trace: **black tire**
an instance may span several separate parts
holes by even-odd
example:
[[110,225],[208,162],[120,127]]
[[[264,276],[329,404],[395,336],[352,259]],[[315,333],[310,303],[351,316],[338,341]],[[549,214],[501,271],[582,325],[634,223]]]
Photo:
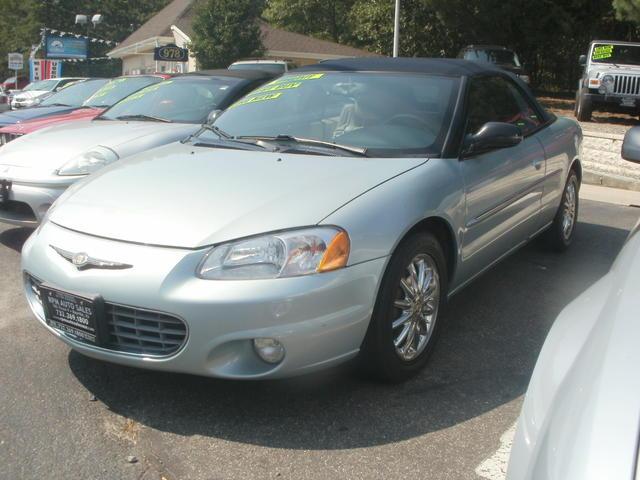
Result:
[[[400,382],[409,378],[424,368],[432,352],[442,326],[442,314],[447,294],[448,278],[445,258],[442,247],[436,237],[429,233],[416,233],[405,239],[399,246],[391,258],[384,275],[368,330],[364,339],[359,358],[361,370],[379,380],[390,382]],[[420,305],[428,304],[437,298],[438,302],[431,317],[433,321],[430,328],[423,321],[418,321],[418,316],[413,317],[420,326],[414,335],[407,334],[407,338],[414,338],[417,333],[416,348],[412,350],[416,357],[410,360],[402,359],[394,343],[399,327],[394,330],[392,324],[404,311],[394,305],[396,301],[402,302],[399,295],[405,295],[400,282],[408,273],[409,264],[418,257],[436,270],[435,278],[437,282],[439,294],[433,293],[431,301],[420,302]],[[421,351],[418,347],[422,341],[423,333],[425,338]]]
[[591,121],[592,117],[593,107],[591,100],[584,94],[582,90],[578,90],[576,94],[575,109],[575,116],[577,120],[583,122],[587,121]]
[[[571,170],[564,189],[560,205],[557,211],[552,224],[544,234],[543,238],[547,246],[554,251],[561,252],[565,251],[572,243],[575,233],[579,211],[579,192],[580,184],[576,172]],[[573,187],[575,206],[573,212],[573,220],[569,232],[565,226],[565,216],[567,207],[568,197],[571,195],[569,191]]]

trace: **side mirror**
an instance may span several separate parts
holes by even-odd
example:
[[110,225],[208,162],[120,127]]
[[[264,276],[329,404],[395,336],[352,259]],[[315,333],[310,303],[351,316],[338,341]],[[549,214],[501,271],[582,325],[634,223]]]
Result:
[[587,56],[583,54],[579,56],[579,60],[578,62],[580,66],[585,66],[587,62]]
[[481,127],[477,133],[467,136],[464,143],[463,156],[468,157],[493,150],[511,147],[518,145],[523,139],[522,131],[516,126],[508,123],[496,122],[488,122]]
[[622,149],[622,157],[623,159],[631,162],[640,163],[640,127],[633,127],[626,132],[623,142]]
[[217,118],[222,114],[223,110],[217,109],[210,112],[207,117],[207,123],[210,124],[214,123]]

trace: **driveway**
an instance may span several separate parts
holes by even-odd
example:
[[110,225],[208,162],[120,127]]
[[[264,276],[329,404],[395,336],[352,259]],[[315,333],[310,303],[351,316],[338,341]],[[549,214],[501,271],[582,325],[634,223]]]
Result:
[[565,305],[605,274],[640,213],[639,209],[583,200],[575,245],[564,255],[547,253],[535,244],[526,247],[476,281],[452,300],[446,316],[447,325],[427,371],[403,385],[378,385],[355,377],[347,367],[291,380],[244,383],[159,373],[104,364],[72,352],[35,322],[22,297],[18,253],[29,231],[0,226],[0,474],[0,478],[14,479],[269,479],[478,479],[474,469],[501,446],[500,437],[514,423],[539,350],[555,317]]

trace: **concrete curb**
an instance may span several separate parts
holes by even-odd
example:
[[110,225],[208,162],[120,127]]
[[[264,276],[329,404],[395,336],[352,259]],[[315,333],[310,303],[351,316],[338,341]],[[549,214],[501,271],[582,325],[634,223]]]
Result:
[[602,133],[584,128],[583,155],[582,162],[584,174],[583,179],[584,183],[631,190],[640,191],[640,165],[623,160],[621,156],[622,141],[625,135],[617,133]]

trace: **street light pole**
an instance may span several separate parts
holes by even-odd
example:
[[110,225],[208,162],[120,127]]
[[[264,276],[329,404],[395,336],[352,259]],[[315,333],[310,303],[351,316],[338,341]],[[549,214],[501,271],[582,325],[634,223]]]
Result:
[[395,7],[394,26],[393,49],[393,57],[398,57],[399,51],[399,40],[400,18],[400,0],[395,0]]
[[75,18],[75,23],[81,25],[85,24],[87,33],[87,47],[86,70],[87,78],[90,73],[90,58],[89,43],[90,45],[89,37],[91,25],[92,23],[95,30],[98,24],[103,23],[103,15],[99,14],[94,14],[89,21],[89,16],[82,14],[77,14]]

